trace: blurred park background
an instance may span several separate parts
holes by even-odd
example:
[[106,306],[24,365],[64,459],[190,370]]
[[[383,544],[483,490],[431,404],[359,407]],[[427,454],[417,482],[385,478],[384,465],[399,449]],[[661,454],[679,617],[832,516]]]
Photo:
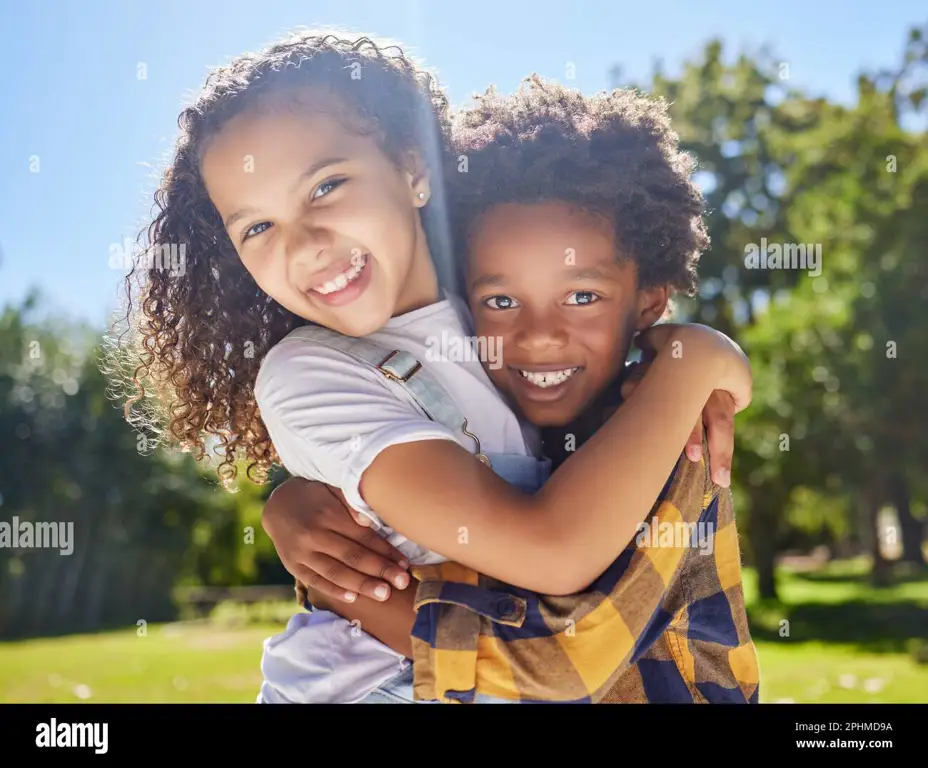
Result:
[[[728,333],[744,347],[754,366],[753,405],[737,417],[733,486],[744,552],[751,627],[759,647],[763,702],[928,702],[928,141],[928,23],[920,3],[782,3],[760,9],[741,3],[423,3],[113,3],[16,5],[4,0],[0,138],[0,522],[74,522],[73,552],[0,547],[0,702],[251,702],[257,693],[262,639],[280,630],[295,606],[290,581],[259,521],[269,489],[242,480],[233,494],[219,486],[211,467],[152,448],[124,422],[99,369],[102,339],[122,272],[111,267],[111,253],[144,224],[163,153],[170,149],[178,111],[210,67],[296,26],[335,25],[399,39],[436,69],[455,106],[492,83],[507,91],[533,71],[588,91],[632,86],[668,97],[681,142],[701,161],[700,182],[708,194],[712,247],[701,263],[702,294],[682,314]],[[786,268],[750,262],[751,248],[803,246],[821,259]]]

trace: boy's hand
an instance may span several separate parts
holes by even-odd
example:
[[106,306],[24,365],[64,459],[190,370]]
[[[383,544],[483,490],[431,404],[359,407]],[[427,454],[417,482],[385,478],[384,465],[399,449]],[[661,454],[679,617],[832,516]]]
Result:
[[[713,482],[722,487],[729,487],[731,466],[734,448],[734,429],[735,401],[726,390],[714,390],[703,411],[701,420],[697,422],[686,443],[685,452],[690,461],[699,461],[702,454],[702,436],[705,429],[710,454],[707,458]],[[653,361],[659,349],[676,326],[672,324],[664,324],[661,337],[657,339],[646,331],[637,343],[642,350],[641,362],[633,363],[628,367],[631,369],[621,387],[621,396],[626,400],[638,385]]]
[[340,491],[324,484],[299,478],[290,478],[280,485],[269,498],[262,513],[262,526],[272,540],[279,556],[288,572],[318,594],[336,601],[354,602],[359,593],[381,602],[389,597],[391,585],[403,590],[410,582],[408,563],[402,554],[368,526],[365,518],[349,508]]

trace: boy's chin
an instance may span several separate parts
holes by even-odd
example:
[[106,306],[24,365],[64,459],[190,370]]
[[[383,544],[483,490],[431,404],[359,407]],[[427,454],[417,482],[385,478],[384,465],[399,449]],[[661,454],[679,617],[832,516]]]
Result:
[[535,403],[523,405],[522,411],[529,422],[540,428],[556,428],[568,426],[579,418],[582,411],[575,408],[546,408]]

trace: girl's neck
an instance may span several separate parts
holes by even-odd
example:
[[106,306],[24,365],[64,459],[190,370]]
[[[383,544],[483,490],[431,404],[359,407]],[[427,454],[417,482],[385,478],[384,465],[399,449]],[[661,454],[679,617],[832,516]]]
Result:
[[418,242],[407,277],[407,280],[400,292],[393,316],[397,317],[434,304],[440,300],[441,296],[440,286],[431,253],[424,235],[420,227]]

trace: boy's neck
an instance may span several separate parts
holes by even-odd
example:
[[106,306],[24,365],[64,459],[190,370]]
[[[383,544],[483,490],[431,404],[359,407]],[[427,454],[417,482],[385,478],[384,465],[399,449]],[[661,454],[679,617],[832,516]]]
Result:
[[552,460],[552,469],[556,469],[562,463],[575,451],[579,449],[608,419],[622,403],[621,388],[627,370],[625,365],[616,377],[584,411],[571,423],[561,427],[544,427],[541,431],[544,455]]

